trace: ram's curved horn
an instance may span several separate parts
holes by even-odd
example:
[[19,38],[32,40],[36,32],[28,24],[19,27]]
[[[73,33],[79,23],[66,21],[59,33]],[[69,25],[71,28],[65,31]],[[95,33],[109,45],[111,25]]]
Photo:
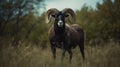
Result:
[[66,8],[61,11],[66,14],[70,14],[72,18],[70,21],[72,24],[75,23],[76,19],[76,16],[74,12],[71,8]]
[[46,23],[49,23],[51,18],[51,15],[54,15],[59,12],[59,10],[55,8],[52,8],[50,9],[46,12],[45,17]]

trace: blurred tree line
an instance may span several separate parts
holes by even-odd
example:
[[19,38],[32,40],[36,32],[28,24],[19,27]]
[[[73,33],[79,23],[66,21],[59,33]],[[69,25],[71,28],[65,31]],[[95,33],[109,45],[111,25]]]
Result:
[[[29,44],[34,44],[42,46],[43,48],[47,46],[48,42],[47,31],[48,33],[49,26],[51,26],[51,24],[45,24],[44,13],[40,16],[38,14],[38,9],[45,9],[44,0],[0,0],[0,47],[2,47],[6,45],[19,45],[24,43]],[[98,44],[102,42],[107,42],[110,40],[117,41],[115,42],[120,42],[120,18],[119,20],[120,14],[120,0],[103,0],[103,2],[102,4],[98,3],[96,9],[94,9],[85,5],[83,6],[81,10],[77,10],[76,12],[77,18],[77,23],[81,26],[82,26],[86,33],[86,42],[90,44]]]
[[44,16],[43,16],[44,14],[40,16],[38,14],[38,9],[44,9],[44,0],[0,0],[0,47],[2,47],[6,45],[18,45],[26,42],[27,43],[31,43],[38,44],[39,41],[42,42],[40,41],[44,41],[48,38],[44,38],[47,37],[40,34],[44,34],[47,28],[44,24],[43,21],[44,23]]
[[86,36],[86,41],[91,44],[99,44],[103,42],[111,42],[109,41],[119,42],[120,44],[120,0],[103,0],[103,3],[99,4],[101,3],[97,3],[96,9],[94,9],[85,5],[83,6],[81,10],[76,11],[77,17],[77,23],[81,25],[83,28],[84,30],[85,28]]

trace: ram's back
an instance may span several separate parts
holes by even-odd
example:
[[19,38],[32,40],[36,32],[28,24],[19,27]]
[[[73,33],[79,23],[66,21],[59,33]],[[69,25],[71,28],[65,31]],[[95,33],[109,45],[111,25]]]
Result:
[[81,28],[78,24],[74,24],[70,26],[75,29],[79,34],[80,41],[83,40],[84,40],[84,32],[82,28],[82,26]]
[[74,44],[78,44],[81,38],[80,39],[81,34],[81,32],[80,34],[81,28],[80,29],[79,25],[75,24],[71,25],[66,24],[66,32],[69,39],[67,39],[71,41],[70,42]]

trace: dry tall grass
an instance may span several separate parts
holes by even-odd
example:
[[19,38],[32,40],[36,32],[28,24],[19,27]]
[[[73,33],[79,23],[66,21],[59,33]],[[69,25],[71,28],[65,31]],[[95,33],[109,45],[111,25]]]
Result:
[[61,58],[61,50],[59,49],[57,49],[57,57],[55,61],[53,59],[51,51],[49,47],[48,48],[43,50],[39,47],[35,46],[20,46],[16,48],[11,46],[10,46],[6,48],[1,48],[0,55],[0,67],[120,67],[120,45],[116,45],[115,43],[110,43],[108,44],[103,47],[98,46],[94,47],[89,46],[85,46],[85,53],[86,57],[84,62],[83,62],[81,54],[78,47],[73,50],[73,57],[72,62],[73,63],[69,64],[69,56],[67,52],[63,63],[62,65],[60,58]]

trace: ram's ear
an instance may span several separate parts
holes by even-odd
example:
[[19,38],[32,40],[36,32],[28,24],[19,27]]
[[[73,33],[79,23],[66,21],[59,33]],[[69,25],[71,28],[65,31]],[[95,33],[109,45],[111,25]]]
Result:
[[66,8],[62,10],[62,12],[71,16],[71,21],[70,19],[72,25],[73,23],[74,25],[76,18],[76,16],[74,11],[70,8]]
[[56,17],[54,15],[58,13],[59,11],[59,10],[55,8],[52,8],[50,9],[46,12],[45,17],[46,23],[49,23],[51,19],[51,17]]

